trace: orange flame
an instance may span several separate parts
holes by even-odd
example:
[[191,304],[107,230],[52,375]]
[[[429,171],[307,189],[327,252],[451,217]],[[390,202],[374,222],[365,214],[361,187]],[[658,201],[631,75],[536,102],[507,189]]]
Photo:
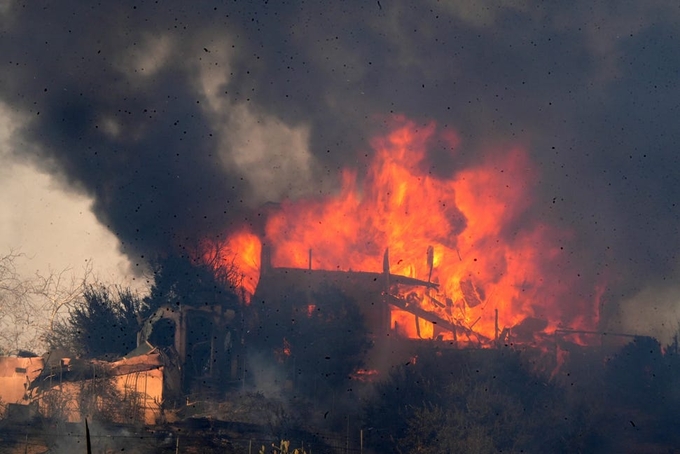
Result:
[[[434,123],[422,126],[398,116],[390,133],[372,140],[371,145],[375,152],[362,175],[355,169],[343,170],[341,190],[332,197],[283,202],[280,208],[269,216],[265,228],[266,242],[271,245],[273,266],[307,268],[309,257],[308,250],[313,249],[312,267],[316,269],[378,271],[382,270],[382,253],[389,247],[390,272],[440,284],[436,291],[414,290],[409,298],[423,309],[493,340],[504,327],[522,326],[532,332],[553,330],[560,325],[592,330],[597,324],[597,302],[573,297],[578,275],[567,263],[560,245],[571,238],[570,232],[533,220],[528,216],[538,175],[527,153],[519,147],[491,153],[476,164],[459,170],[446,178],[432,173],[427,150],[435,140],[445,143],[454,158],[460,141],[451,131],[439,131]],[[392,307],[392,327],[406,336],[428,338],[438,335],[448,338],[456,334],[443,333],[431,323]],[[260,264],[254,235],[242,232],[231,241],[231,247],[243,255],[249,274]],[[246,241],[239,243],[240,235],[245,235]],[[258,278],[252,277],[249,282],[256,283]]]
[[232,277],[239,288],[243,290],[245,302],[249,303],[252,296],[255,292],[259,280],[261,255],[261,243],[259,238],[254,234],[246,230],[240,230],[231,234],[222,242],[217,245],[206,243],[203,247],[203,260],[215,267],[216,271],[227,270],[234,273]]

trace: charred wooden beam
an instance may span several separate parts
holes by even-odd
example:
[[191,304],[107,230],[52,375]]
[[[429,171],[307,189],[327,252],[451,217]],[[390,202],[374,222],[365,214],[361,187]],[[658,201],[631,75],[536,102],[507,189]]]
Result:
[[[310,271],[306,269],[277,267],[271,269],[271,274],[278,273],[285,275],[290,281],[294,280],[296,276],[309,275],[317,276],[318,281],[326,280],[331,282],[341,280],[338,278],[348,278],[355,279],[369,283],[384,282],[386,277],[385,273],[357,271],[314,270]],[[387,275],[389,279],[390,284],[395,284],[436,289],[439,288],[439,284],[401,275],[391,273]]]
[[441,308],[446,308],[446,304],[442,303],[434,297],[429,294],[429,293],[425,295],[436,305]]
[[471,308],[475,307],[481,304],[482,300],[478,291],[472,280],[460,280],[459,285],[461,291],[462,291],[466,304]]
[[439,284],[425,281],[418,279],[400,275],[390,274],[390,278],[392,283],[404,285],[416,286],[420,286],[428,288],[437,289],[439,286]]
[[386,302],[417,317],[421,318],[442,328],[451,331],[457,335],[457,331],[462,332],[468,336],[473,335],[481,340],[488,340],[486,337],[479,334],[471,329],[459,324],[453,323],[440,317],[417,306],[411,305],[404,300],[393,295],[387,294],[386,296]]
[[[108,378],[116,376],[148,371],[168,366],[168,362],[158,350],[147,354],[112,362],[97,360],[71,359],[64,368],[60,368],[59,373],[59,379],[68,382],[80,381],[95,378]],[[44,368],[40,376],[30,384],[29,389],[38,388],[49,384],[51,379],[57,378],[56,372],[53,372],[53,368]]]

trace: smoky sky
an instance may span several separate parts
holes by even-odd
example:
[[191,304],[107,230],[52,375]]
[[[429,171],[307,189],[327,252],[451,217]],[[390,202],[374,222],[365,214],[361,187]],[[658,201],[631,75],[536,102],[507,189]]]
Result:
[[[119,237],[131,258],[159,254],[240,223],[257,223],[263,203],[333,191],[342,166],[362,166],[361,153],[371,153],[369,139],[380,132],[390,114],[402,114],[418,122],[432,121],[461,135],[461,147],[454,159],[444,147],[433,146],[429,158],[436,174],[445,176],[492,148],[520,144],[531,154],[540,175],[531,215],[575,232],[565,247],[584,273],[609,273],[620,296],[654,280],[672,277],[677,265],[679,201],[678,119],[680,54],[677,50],[679,10],[673,2],[555,2],[519,1],[405,2],[388,0],[347,2],[24,2],[9,0],[0,12],[1,100],[15,110],[31,116],[20,133],[28,147],[14,152],[61,177],[68,186],[95,197],[95,215]],[[297,164],[277,176],[270,176],[291,161]]]

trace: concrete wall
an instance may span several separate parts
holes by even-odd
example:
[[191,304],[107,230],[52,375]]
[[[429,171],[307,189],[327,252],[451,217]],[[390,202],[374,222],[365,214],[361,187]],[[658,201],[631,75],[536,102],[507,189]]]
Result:
[[0,398],[3,404],[16,403],[30,403],[24,397],[29,384],[42,372],[44,362],[42,357],[23,358],[13,357],[0,357]]

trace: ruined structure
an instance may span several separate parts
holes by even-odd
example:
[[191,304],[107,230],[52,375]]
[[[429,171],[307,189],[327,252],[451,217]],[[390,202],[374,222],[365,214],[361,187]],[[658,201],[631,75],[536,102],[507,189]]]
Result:
[[23,358],[9,357],[0,357],[0,398],[8,407],[8,418],[23,420],[40,414],[46,417],[68,422],[78,422],[87,417],[91,418],[99,412],[107,412],[111,419],[127,423],[141,422],[147,424],[154,424],[162,420],[162,407],[165,377],[173,374],[166,367],[167,361],[157,349],[147,346],[117,361],[112,362],[66,358],[51,356]]
[[[389,249],[383,254],[383,272],[315,270],[311,267],[311,249],[308,269],[272,266],[268,247],[262,247],[260,280],[253,301],[271,301],[303,290],[308,294],[317,290],[323,285],[331,285],[357,301],[364,317],[371,336],[374,340],[397,336],[436,340],[445,338],[453,340],[455,346],[488,344],[491,340],[456,320],[452,315],[453,302],[448,299],[443,302],[437,300],[436,292],[439,283],[393,274],[390,270]],[[438,312],[423,309],[423,299],[440,309]],[[431,328],[427,332],[420,327],[426,324]],[[497,331],[496,340],[501,333]]]
[[186,399],[220,399],[230,384],[239,379],[244,362],[241,334],[242,316],[232,302],[216,301],[215,295],[198,295],[202,304],[186,305],[166,305],[159,308],[144,322],[138,335],[137,348],[117,361],[74,358],[63,353],[53,352],[42,357],[20,358],[10,357],[0,358],[0,401],[4,404],[11,404],[12,416],[28,417],[31,413],[68,422],[75,422],[101,413],[105,419],[123,423],[140,422],[153,425],[164,421],[164,410],[184,405]]
[[225,385],[240,378],[239,371],[243,364],[242,346],[240,340],[240,325],[242,321],[235,310],[218,304],[206,304],[199,307],[183,305],[164,305],[145,321],[138,335],[138,346],[147,343],[165,350],[167,354],[177,365],[180,372],[180,385],[174,389],[177,398],[182,394],[194,393],[209,394],[224,390]]

